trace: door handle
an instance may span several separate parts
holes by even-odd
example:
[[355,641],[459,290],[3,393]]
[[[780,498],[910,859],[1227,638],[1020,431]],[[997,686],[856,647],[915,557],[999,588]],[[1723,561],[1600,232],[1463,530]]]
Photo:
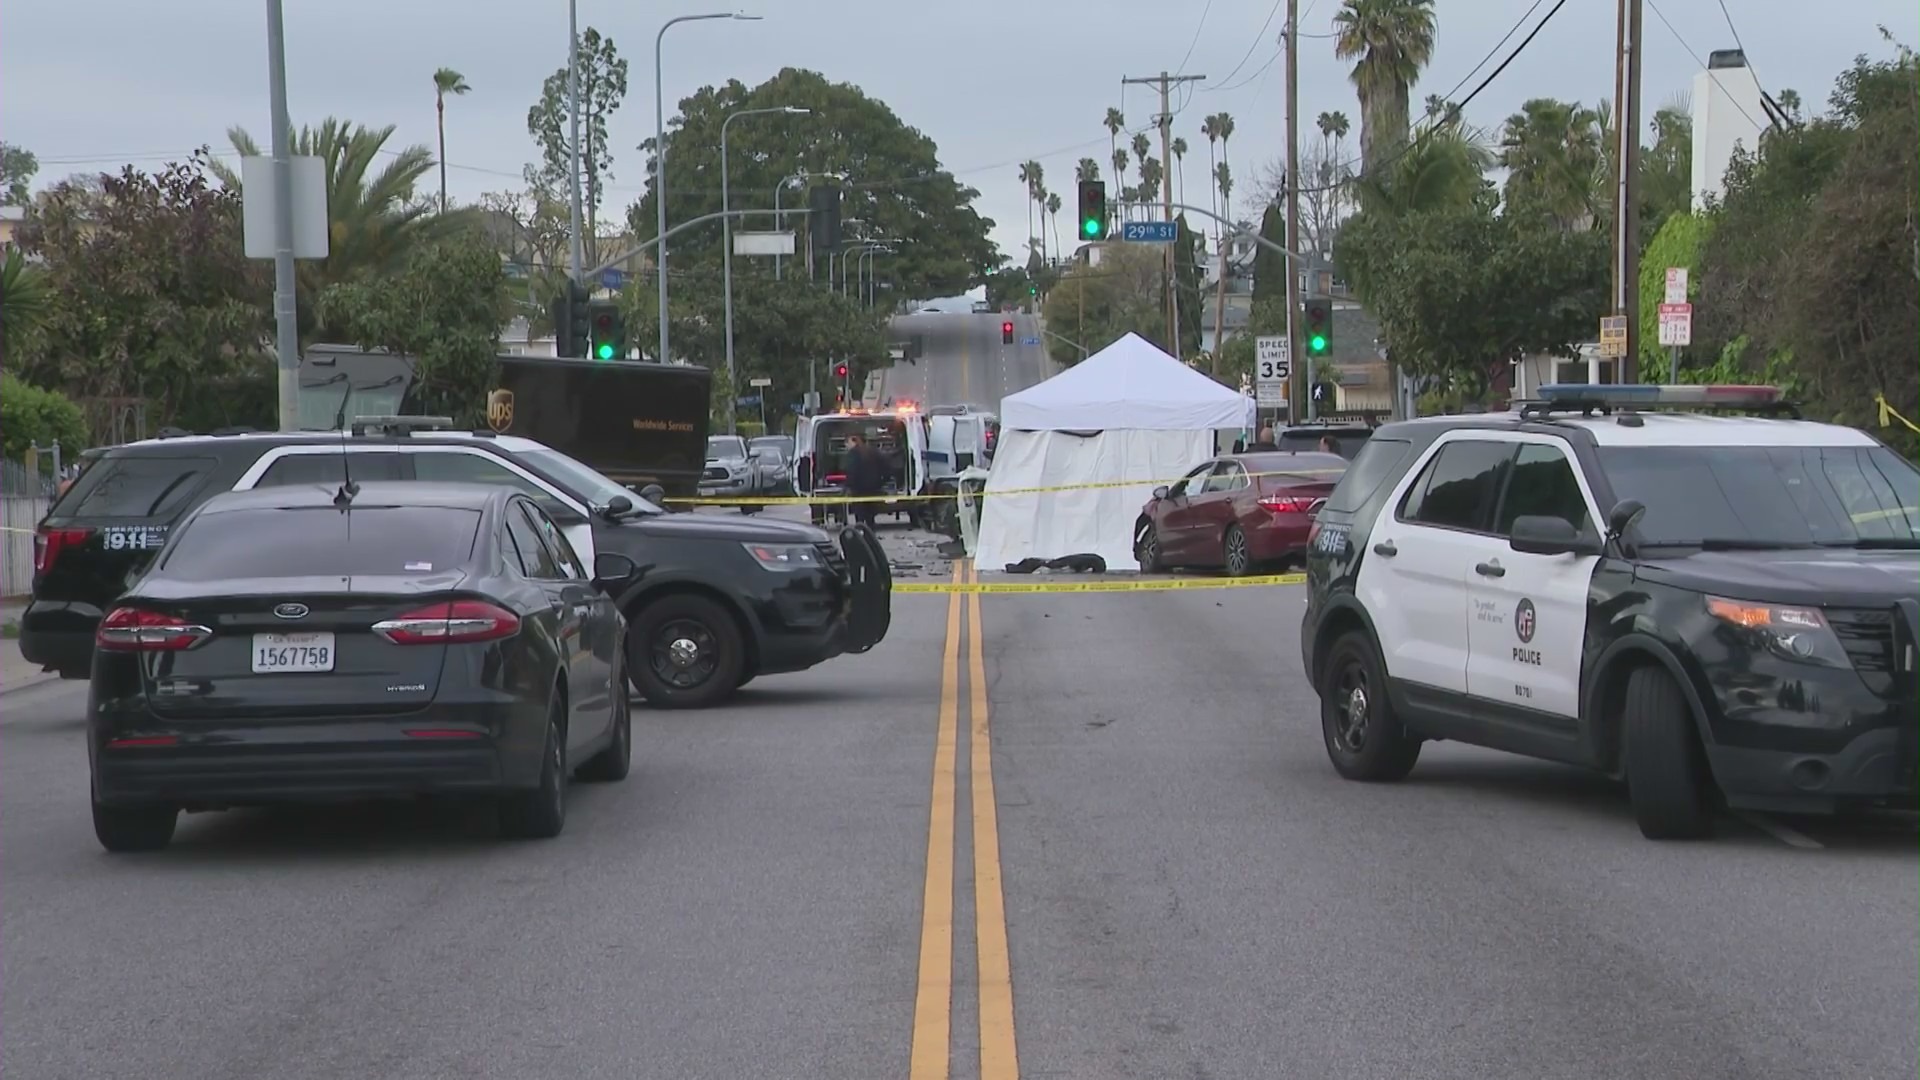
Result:
[[1485,577],[1496,578],[1504,576],[1506,570],[1496,562],[1482,562],[1475,565],[1475,572]]
[[1373,545],[1373,550],[1375,554],[1384,557],[1392,557],[1397,555],[1397,546],[1390,540],[1377,543]]

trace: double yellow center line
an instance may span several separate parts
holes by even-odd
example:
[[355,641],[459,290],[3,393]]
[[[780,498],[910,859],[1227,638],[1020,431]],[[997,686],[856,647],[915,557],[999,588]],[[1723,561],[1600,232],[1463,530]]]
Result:
[[[958,733],[961,698],[960,660],[964,626],[970,728],[968,740],[980,1063],[980,1080],[1017,1080],[1018,1070],[1010,969],[999,849],[979,594],[949,594],[932,787],[918,981],[911,1055],[910,1080],[949,1080],[951,1064]],[[952,584],[977,584],[977,572],[968,563],[956,565]]]

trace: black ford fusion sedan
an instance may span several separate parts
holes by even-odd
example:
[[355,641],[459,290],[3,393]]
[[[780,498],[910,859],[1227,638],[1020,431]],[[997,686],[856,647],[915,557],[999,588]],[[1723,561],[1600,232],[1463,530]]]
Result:
[[189,514],[148,569],[113,603],[98,626],[91,674],[88,736],[95,835],[109,852],[156,850],[170,843],[179,813],[247,805],[447,794],[482,795],[496,800],[504,834],[535,839],[556,836],[564,826],[568,777],[619,781],[628,772],[632,735],[625,682],[626,626],[606,588],[635,573],[631,559],[605,552],[592,573],[532,499],[507,487],[417,482],[284,486],[218,495]]

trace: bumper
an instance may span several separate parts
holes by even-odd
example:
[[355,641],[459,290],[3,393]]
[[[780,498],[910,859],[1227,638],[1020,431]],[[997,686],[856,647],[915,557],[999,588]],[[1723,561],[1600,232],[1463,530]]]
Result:
[[1824,813],[1848,804],[1912,803],[1916,792],[1915,732],[1910,722],[1904,729],[1884,728],[1863,732],[1838,750],[1822,753],[1721,746],[1708,750],[1712,771],[1730,805],[1738,808],[1790,813]]
[[703,497],[723,497],[734,498],[745,497],[755,494],[754,487],[750,479],[724,481],[702,479],[698,486],[698,494]]
[[63,678],[85,679],[90,671],[96,627],[104,614],[97,606],[81,602],[63,602],[34,600],[21,617],[19,647],[25,660],[46,669],[58,671]]
[[1306,552],[1311,525],[1304,514],[1275,514],[1260,510],[1266,521],[1254,520],[1247,531],[1250,553],[1258,562],[1274,562],[1284,560],[1303,560]]
[[[1909,675],[1904,691],[1887,697],[1851,670],[1794,666],[1763,660],[1749,664],[1737,680],[1712,688],[1704,700],[1710,712],[1707,754],[1715,778],[1732,806],[1784,812],[1829,812],[1844,804],[1899,800],[1910,804],[1916,794],[1916,768],[1920,763],[1920,696]],[[1881,692],[1893,685],[1893,679],[1878,674],[1876,685]]]
[[[107,803],[162,802],[193,808],[248,804],[327,801],[437,794],[486,794],[534,786],[538,780],[541,711],[507,707],[438,707],[376,720],[347,717],[285,721],[189,721],[93,711],[88,730],[94,792]],[[168,737],[178,741],[166,746],[155,741]]]

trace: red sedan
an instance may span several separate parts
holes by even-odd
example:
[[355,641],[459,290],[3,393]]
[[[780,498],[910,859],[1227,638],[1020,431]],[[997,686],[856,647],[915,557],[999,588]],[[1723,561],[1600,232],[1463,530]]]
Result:
[[1234,576],[1245,575],[1261,564],[1299,561],[1304,556],[1313,512],[1324,502],[1346,470],[1347,460],[1336,454],[1313,452],[1268,452],[1220,457],[1198,466],[1171,487],[1158,488],[1135,524],[1135,554],[1143,572],[1159,572],[1171,567],[1221,567]]

